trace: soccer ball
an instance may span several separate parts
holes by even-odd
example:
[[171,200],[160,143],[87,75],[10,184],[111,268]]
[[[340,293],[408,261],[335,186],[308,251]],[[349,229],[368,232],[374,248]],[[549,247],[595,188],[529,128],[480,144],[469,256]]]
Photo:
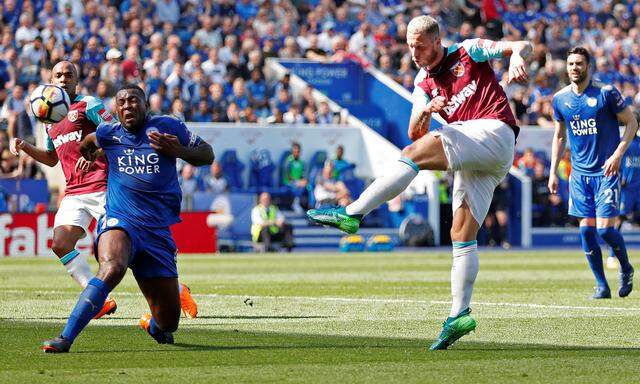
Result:
[[70,99],[66,91],[62,88],[58,86],[50,84],[44,84],[39,86],[30,94],[30,103],[31,111],[38,120],[44,123],[56,123],[65,118],[69,110],[70,104]]

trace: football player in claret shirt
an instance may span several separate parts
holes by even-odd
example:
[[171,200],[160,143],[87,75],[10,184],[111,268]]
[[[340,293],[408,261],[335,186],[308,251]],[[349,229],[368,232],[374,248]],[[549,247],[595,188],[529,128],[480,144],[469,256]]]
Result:
[[[52,167],[60,162],[66,181],[66,188],[59,208],[55,216],[52,249],[69,273],[83,289],[94,276],[91,271],[86,258],[75,249],[77,242],[87,235],[92,220],[97,219],[103,214],[107,186],[106,173],[107,166],[104,158],[99,158],[92,162],[86,160],[80,155],[79,146],[82,139],[95,131],[100,123],[112,120],[112,116],[106,110],[101,100],[95,97],[77,94],[78,74],[75,64],[62,60],[53,67],[51,75],[51,83],[61,87],[68,93],[71,103],[67,116],[58,123],[45,124],[46,134],[46,149],[36,147],[20,138],[13,138],[10,144],[11,151],[17,156],[21,150],[39,162]],[[117,307],[114,299],[108,298],[101,311],[96,314],[96,318],[115,312]]]
[[177,249],[169,228],[179,220],[182,195],[177,175],[176,159],[180,158],[196,166],[211,164],[214,158],[211,146],[189,131],[183,123],[173,117],[148,115],[144,91],[136,85],[126,85],[117,92],[115,99],[119,122],[101,124],[94,134],[89,135],[81,142],[80,151],[91,162],[103,151],[108,163],[107,201],[105,214],[98,223],[99,232],[95,244],[99,267],[98,272],[81,294],[60,336],[44,342],[42,348],[47,352],[68,352],[76,337],[84,329],[108,295],[119,284],[129,267],[148,302],[151,314],[143,316],[139,324],[159,343],[173,343],[173,332],[177,329],[180,316],[180,297],[177,267]]
[[[551,193],[557,193],[558,185],[557,167],[568,138],[571,154],[572,169],[570,183],[569,214],[580,219],[581,244],[596,281],[594,299],[610,298],[611,294],[604,271],[601,249],[597,239],[598,235],[612,248],[620,264],[618,296],[624,297],[632,292],[633,268],[629,262],[624,240],[615,225],[618,214],[620,193],[619,172],[622,159],[637,131],[638,123],[617,89],[611,85],[602,85],[592,82],[589,72],[591,55],[584,47],[574,47],[569,51],[566,65],[570,84],[556,93],[553,98],[555,130],[552,146],[552,156],[548,186]],[[626,126],[620,139],[619,122]]]
[[[389,173],[375,180],[356,201],[344,208],[339,207],[307,211],[309,219],[319,224],[333,226],[349,233],[356,233],[363,217],[376,207],[398,195],[411,183],[421,169],[454,171],[452,240],[453,254],[451,277],[452,307],[441,333],[430,349],[444,349],[461,337],[475,329],[477,323],[470,315],[470,303],[473,287],[478,271],[477,233],[488,212],[494,190],[508,172],[513,161],[515,141],[519,131],[505,95],[488,61],[510,56],[509,81],[526,82],[528,77],[524,58],[533,50],[531,44],[525,41],[497,42],[480,39],[467,40],[449,47],[442,46],[438,22],[430,16],[420,16],[411,20],[407,28],[407,42],[414,62],[420,69],[415,81],[412,112],[407,135],[414,143],[404,148],[400,159]],[[429,132],[431,113],[438,113],[448,124]]]

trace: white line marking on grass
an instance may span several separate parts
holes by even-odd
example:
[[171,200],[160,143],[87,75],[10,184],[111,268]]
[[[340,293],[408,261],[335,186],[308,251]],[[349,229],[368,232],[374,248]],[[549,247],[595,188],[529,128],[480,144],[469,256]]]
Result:
[[[417,304],[440,305],[450,305],[452,301],[430,300],[400,299],[368,298],[324,297],[292,296],[263,296],[249,295],[201,294],[191,294],[197,298],[243,299],[247,298],[271,300],[288,300],[318,302],[330,302],[359,303],[366,304],[371,303],[394,304]],[[543,304],[529,303],[487,302],[472,302],[473,305],[480,306],[507,307],[544,309],[577,310],[618,311],[625,311],[640,312],[640,308],[630,307],[587,306],[574,306]],[[44,294],[72,294],[72,292],[51,290],[49,291],[33,291],[29,293]],[[131,296],[129,297],[141,296],[141,293],[123,292],[115,292],[113,296]],[[0,293],[5,293],[22,294],[27,292],[20,290],[2,290]]]

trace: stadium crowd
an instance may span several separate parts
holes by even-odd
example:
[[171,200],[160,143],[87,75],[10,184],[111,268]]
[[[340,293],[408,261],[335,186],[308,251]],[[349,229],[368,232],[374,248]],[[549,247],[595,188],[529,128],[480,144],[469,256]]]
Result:
[[[264,73],[264,61],[268,57],[299,58],[331,62],[353,60],[365,66],[375,66],[411,91],[416,71],[405,43],[406,25],[411,18],[420,14],[431,14],[443,27],[443,41],[448,44],[475,37],[493,39],[530,40],[536,45],[530,69],[532,81],[527,87],[515,84],[505,87],[519,124],[552,128],[551,96],[566,82],[564,65],[567,49],[578,44],[586,46],[593,54],[594,79],[617,86],[630,104],[640,104],[640,4],[633,0],[513,0],[445,0],[441,1],[361,0],[238,0],[88,0],[4,0],[2,4],[0,30],[0,151],[2,157],[2,177],[29,176],[35,172],[8,154],[7,137],[32,137],[35,121],[27,112],[26,97],[36,85],[49,79],[52,64],[62,59],[73,61],[81,71],[80,94],[97,95],[112,109],[114,90],[124,83],[137,82],[148,92],[151,112],[159,114],[170,114],[187,121],[338,124],[340,116],[334,115],[326,103],[315,103],[309,89],[299,100],[292,97],[288,75],[276,82],[267,82]],[[499,77],[507,78],[505,62],[496,60],[492,63]]]

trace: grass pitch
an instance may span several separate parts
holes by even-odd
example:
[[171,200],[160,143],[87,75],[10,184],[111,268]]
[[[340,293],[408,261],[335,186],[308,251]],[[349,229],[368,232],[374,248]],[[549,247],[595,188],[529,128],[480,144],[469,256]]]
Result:
[[[38,349],[41,341],[58,334],[80,291],[56,260],[43,258],[6,258],[0,260],[0,383],[144,383],[254,382],[443,383],[504,383],[549,382],[568,383],[638,382],[640,378],[640,289],[629,297],[595,302],[589,299],[593,281],[581,251],[502,252],[481,251],[481,267],[474,296],[473,315],[478,321],[478,331],[461,339],[449,351],[431,352],[427,350],[448,314],[450,254],[446,252],[367,254],[307,254],[184,256],[179,261],[181,280],[190,286],[200,307],[199,319],[183,319],[172,346],[160,346],[137,327],[138,319],[148,309],[130,273],[112,295],[120,305],[117,314],[91,323],[75,343],[70,354],[46,355]],[[617,273],[608,270],[612,290],[617,290]]]

